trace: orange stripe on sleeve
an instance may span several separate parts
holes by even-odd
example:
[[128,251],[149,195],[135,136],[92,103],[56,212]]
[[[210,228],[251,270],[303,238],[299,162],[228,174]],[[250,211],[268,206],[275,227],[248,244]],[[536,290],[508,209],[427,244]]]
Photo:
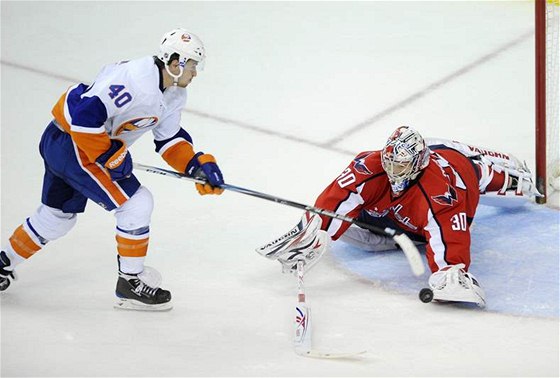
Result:
[[193,148],[189,143],[185,141],[181,141],[171,147],[165,151],[162,155],[163,159],[172,167],[176,170],[180,172],[185,172],[187,165],[190,160],[195,154]]
[[118,254],[124,257],[144,257],[147,255],[147,251],[149,242],[149,238],[142,239],[136,240],[132,239],[128,239],[118,235],[116,235],[117,246]]
[[94,162],[99,156],[108,150],[111,146],[110,138],[105,132],[96,134],[76,132],[72,131],[71,130],[70,134],[72,138],[79,148],[80,150],[84,152],[90,162]]
[[198,157],[200,164],[211,163],[216,163],[216,160],[213,155],[209,154],[203,154]]
[[15,252],[19,255],[26,259],[30,257],[41,249],[41,247],[35,243],[24,229],[21,224],[14,232],[9,240],[12,247]]

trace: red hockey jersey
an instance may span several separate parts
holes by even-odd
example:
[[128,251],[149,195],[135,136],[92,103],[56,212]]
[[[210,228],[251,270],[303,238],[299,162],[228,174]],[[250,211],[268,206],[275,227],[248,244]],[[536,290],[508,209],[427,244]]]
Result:
[[[406,231],[423,237],[427,240],[426,253],[430,269],[434,272],[446,265],[464,263],[468,270],[470,262],[470,224],[474,216],[479,199],[479,185],[477,170],[469,159],[456,150],[445,148],[432,150],[429,164],[410,186],[398,197],[393,196],[388,178],[381,165],[381,151],[371,151],[360,153],[344,171],[317,198],[315,205],[354,218],[363,210],[373,217],[388,217]],[[333,240],[338,239],[351,224],[323,216],[322,230],[327,231]]]

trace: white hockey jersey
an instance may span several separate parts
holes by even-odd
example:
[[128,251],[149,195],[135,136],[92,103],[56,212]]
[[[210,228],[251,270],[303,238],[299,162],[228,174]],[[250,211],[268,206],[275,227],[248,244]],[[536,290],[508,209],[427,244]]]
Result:
[[103,68],[95,79],[94,83],[88,86],[82,83],[70,87],[61,97],[53,109],[53,114],[58,125],[72,136],[79,149],[83,151],[92,163],[110,147],[110,139],[120,139],[129,147],[142,135],[151,129],[156,145],[156,149],[172,167],[183,172],[187,163],[194,154],[191,137],[180,125],[181,111],[186,103],[187,93],[185,88],[177,87],[168,87],[162,93],[159,68],[155,64],[152,56],[142,58],[108,65]]

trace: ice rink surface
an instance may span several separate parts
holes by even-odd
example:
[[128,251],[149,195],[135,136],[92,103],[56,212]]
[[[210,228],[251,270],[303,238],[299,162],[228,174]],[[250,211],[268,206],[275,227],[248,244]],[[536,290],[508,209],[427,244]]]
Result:
[[[50,110],[62,92],[75,81],[91,82],[103,64],[155,54],[162,33],[181,25],[204,39],[208,57],[205,69],[191,84],[182,124],[194,138],[196,149],[216,155],[227,182],[309,204],[359,151],[379,149],[396,126],[409,123],[424,135],[453,139],[513,153],[534,167],[533,4],[527,2],[1,2],[1,237],[4,244],[13,230],[39,206],[43,168],[37,147],[43,129],[51,119]],[[166,313],[125,312],[113,309],[116,262],[113,215],[90,203],[69,236],[53,242],[18,269],[20,279],[1,296],[1,376],[546,376],[559,376],[558,259],[558,213],[530,204],[518,213],[481,207],[473,237],[473,260],[490,301],[487,311],[420,303],[415,292],[427,284],[427,277],[412,278],[397,251],[388,258],[364,255],[339,244],[306,277],[308,301],[314,315],[314,345],[325,351],[368,349],[367,355],[355,360],[317,360],[298,357],[291,347],[296,285],[294,278],[280,273],[280,266],[257,255],[253,249],[290,229],[299,219],[301,211],[228,191],[219,197],[200,197],[190,183],[137,171],[137,175],[156,197],[147,263],[163,273],[164,286],[173,293],[174,310]],[[135,161],[165,167],[148,134],[130,149]],[[537,300],[518,304],[519,293],[537,293]],[[365,263],[347,266],[361,256]],[[357,271],[370,263],[371,270]]]

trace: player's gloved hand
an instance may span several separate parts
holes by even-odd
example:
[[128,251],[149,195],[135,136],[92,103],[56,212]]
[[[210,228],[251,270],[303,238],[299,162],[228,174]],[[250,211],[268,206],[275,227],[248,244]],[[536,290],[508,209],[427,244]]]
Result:
[[111,147],[104,153],[99,156],[95,161],[107,169],[110,176],[113,181],[116,181],[130,177],[132,174],[133,165],[130,153],[127,151],[126,146],[123,141],[116,139],[111,139]]
[[185,171],[186,174],[192,177],[206,180],[207,184],[195,184],[200,195],[213,194],[220,195],[225,189],[218,187],[224,183],[223,176],[217,164],[215,159],[212,155],[201,152],[197,152],[189,162]]

